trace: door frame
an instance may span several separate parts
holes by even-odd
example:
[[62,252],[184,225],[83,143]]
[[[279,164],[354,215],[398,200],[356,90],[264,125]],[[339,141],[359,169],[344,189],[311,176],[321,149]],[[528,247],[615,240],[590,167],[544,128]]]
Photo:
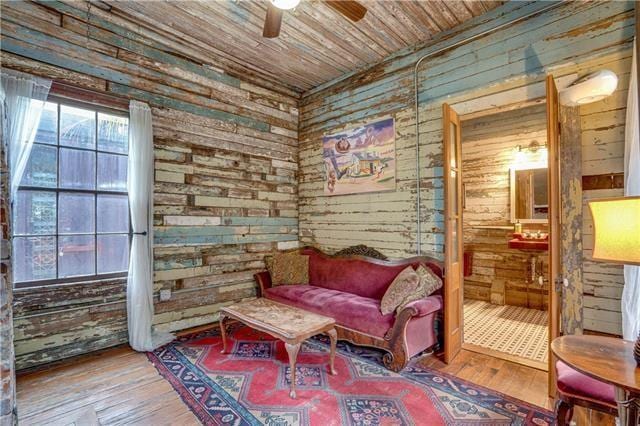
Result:
[[548,353],[548,395],[554,397],[556,392],[556,377],[554,357],[550,346],[552,341],[560,335],[561,311],[560,307],[562,278],[561,205],[561,191],[560,138],[559,94],[553,77],[550,73],[546,78],[547,139],[548,153],[548,168],[549,244],[548,297],[549,318]]
[[[549,318],[549,343],[560,334],[560,296],[556,284],[561,277],[561,272],[559,258],[561,249],[560,240],[561,235],[560,210],[559,198],[561,193],[560,182],[559,151],[559,115],[558,92],[552,75],[548,75],[543,82],[547,107],[548,182],[549,206],[549,234],[550,245],[548,253],[549,259],[549,269],[547,275],[548,282]],[[443,139],[444,157],[443,178],[445,185],[445,208],[444,213],[445,223],[445,291],[448,274],[446,267],[451,261],[451,250],[448,249],[449,243],[447,228],[449,212],[447,184],[448,178],[449,146],[448,142],[449,130],[445,124],[450,122],[448,110],[453,112],[458,120],[460,119],[452,107],[443,103]],[[445,293],[444,305],[445,321],[445,350],[444,359],[445,363],[451,362],[457,354],[447,343],[447,312],[452,312],[451,299],[446,297]],[[555,374],[553,356],[549,350],[548,366],[549,388],[549,395],[555,395]],[[470,111],[466,110],[462,120],[480,115],[482,110]],[[463,330],[464,326],[463,310],[459,309],[459,317],[462,343],[464,338]],[[474,102],[472,101],[462,102],[463,110]],[[462,231],[458,240],[459,248],[463,246]],[[464,172],[461,161],[459,165],[460,177]],[[561,80],[561,87],[565,85],[566,76]],[[461,281],[461,293],[463,299],[463,281]],[[461,155],[461,139],[460,144],[458,154]],[[461,223],[463,213],[461,209],[460,213]],[[529,100],[530,103],[536,103],[536,100]],[[552,256],[557,257],[552,261]],[[554,171],[552,178],[552,166]],[[453,347],[457,346],[454,341]]]

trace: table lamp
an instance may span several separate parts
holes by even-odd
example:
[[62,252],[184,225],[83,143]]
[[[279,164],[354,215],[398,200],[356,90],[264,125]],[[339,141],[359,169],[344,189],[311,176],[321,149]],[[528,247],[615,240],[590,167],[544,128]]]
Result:
[[[610,198],[590,201],[589,206],[593,217],[594,231],[593,260],[632,265],[640,265],[640,196],[630,197],[624,197]],[[640,336],[638,336],[634,348],[634,355],[636,362],[640,365]]]

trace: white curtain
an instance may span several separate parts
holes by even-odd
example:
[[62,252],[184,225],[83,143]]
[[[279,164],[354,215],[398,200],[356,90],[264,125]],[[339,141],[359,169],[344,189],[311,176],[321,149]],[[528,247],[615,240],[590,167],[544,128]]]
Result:
[[154,331],[152,325],[154,311],[153,296],[153,187],[154,167],[152,121],[151,110],[147,104],[135,101],[130,102],[128,177],[127,185],[133,234],[131,247],[127,285],[127,309],[129,342],[132,348],[138,351],[150,351],[169,342],[174,338],[173,334]]
[[7,145],[8,163],[10,174],[10,200],[15,199],[16,192],[25,170],[31,151],[37,128],[51,85],[51,80],[35,77],[28,74],[2,68],[1,82],[2,90],[0,97],[4,99],[5,113],[4,121],[5,141]]
[[[625,176],[625,196],[640,196],[640,129],[638,103],[638,95],[636,57],[636,41],[634,41],[632,67],[629,86],[626,115],[624,172]],[[640,266],[624,265],[624,287],[622,297],[622,314],[623,338],[629,340],[636,340],[640,331]]]

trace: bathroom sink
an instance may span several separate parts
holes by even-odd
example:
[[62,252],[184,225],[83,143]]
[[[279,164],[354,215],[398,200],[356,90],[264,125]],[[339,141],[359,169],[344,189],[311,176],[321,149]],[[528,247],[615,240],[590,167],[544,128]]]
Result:
[[548,234],[534,234],[518,233],[514,233],[513,238],[508,241],[508,247],[514,249],[524,250],[547,251],[549,244],[548,238]]

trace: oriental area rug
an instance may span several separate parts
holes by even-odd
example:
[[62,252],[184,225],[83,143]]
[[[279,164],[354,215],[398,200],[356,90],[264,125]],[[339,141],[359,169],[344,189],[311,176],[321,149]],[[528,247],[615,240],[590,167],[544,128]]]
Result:
[[237,323],[231,327],[227,343],[230,353],[221,355],[222,343],[217,329],[185,336],[147,355],[150,360],[204,425],[440,425],[551,425],[554,421],[552,412],[475,385],[455,377],[411,364],[399,374],[382,367],[382,352],[339,342],[335,362],[337,375],[330,375],[328,370],[329,356],[328,338],[319,336],[304,343],[298,355],[296,380],[297,399],[289,398],[289,362],[283,342]]

